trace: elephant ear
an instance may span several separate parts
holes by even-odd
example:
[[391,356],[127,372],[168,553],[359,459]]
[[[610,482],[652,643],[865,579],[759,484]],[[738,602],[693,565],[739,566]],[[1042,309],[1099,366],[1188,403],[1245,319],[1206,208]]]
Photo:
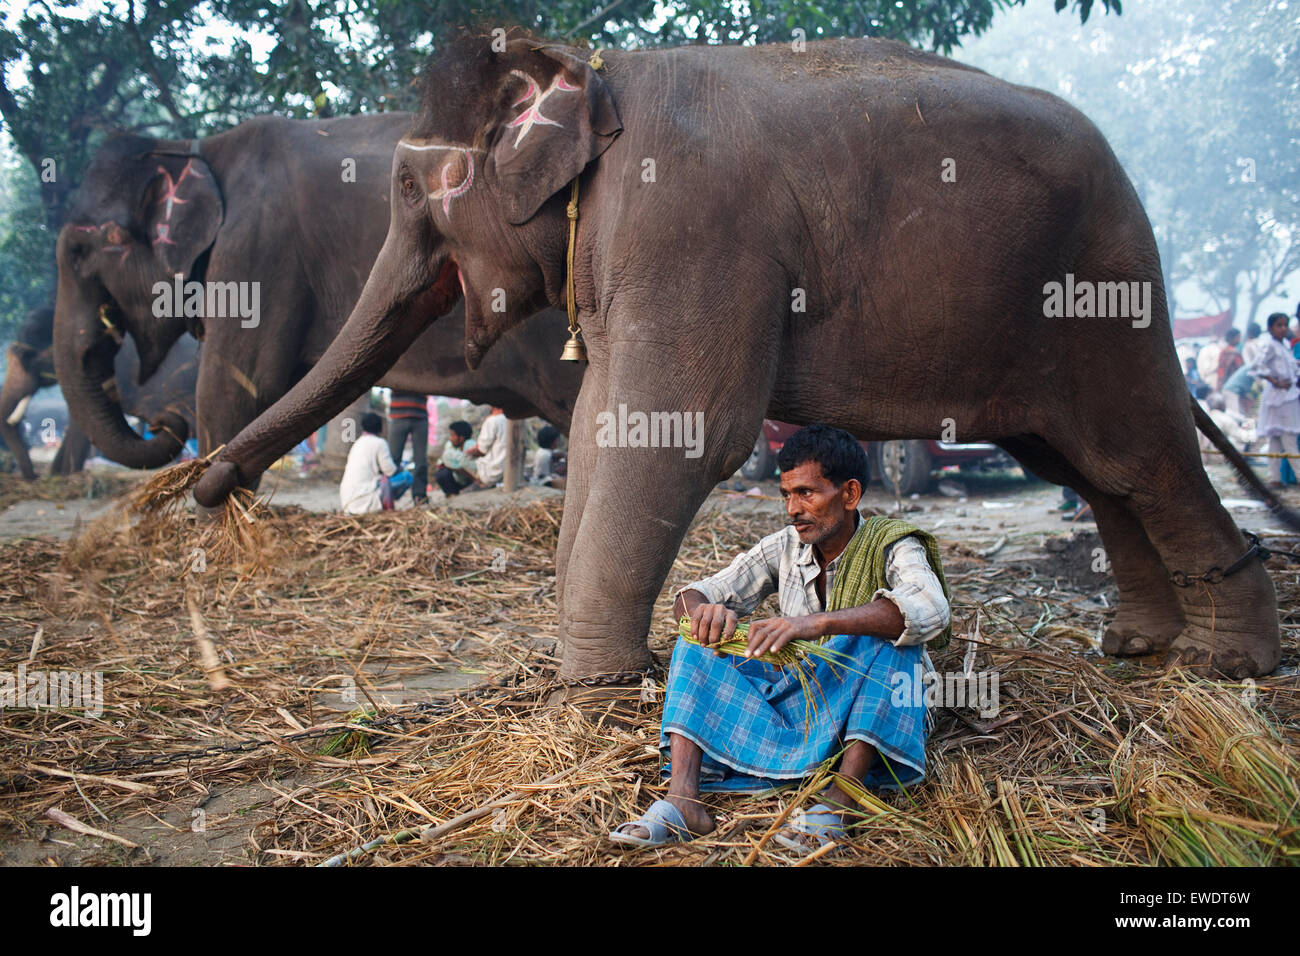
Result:
[[610,146],[622,127],[611,93],[600,75],[584,60],[562,47],[535,47],[531,41],[515,41],[510,46],[525,55],[501,57],[503,65],[514,64],[503,79],[505,115],[498,117],[487,172],[498,183],[507,220],[516,225],[527,222],[549,198],[562,189]]
[[224,206],[218,184],[208,164],[194,152],[186,154],[161,150],[144,154],[142,161],[152,167],[141,201],[143,205],[140,215],[155,261],[159,264],[161,278],[169,278],[178,273],[189,277],[197,260],[215,241],[224,217]]

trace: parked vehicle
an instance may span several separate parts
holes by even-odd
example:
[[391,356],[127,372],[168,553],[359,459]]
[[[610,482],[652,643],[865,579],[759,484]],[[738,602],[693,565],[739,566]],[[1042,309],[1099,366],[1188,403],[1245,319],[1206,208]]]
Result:
[[[862,442],[871,466],[871,479],[881,481],[887,491],[899,495],[921,494],[930,488],[934,471],[947,466],[1009,467],[1013,464],[1003,451],[991,443],[957,443],[932,440],[891,440],[880,442]],[[765,419],[762,431],[749,458],[740,470],[744,477],[754,481],[771,479],[775,474],[777,456],[786,439],[800,426]]]

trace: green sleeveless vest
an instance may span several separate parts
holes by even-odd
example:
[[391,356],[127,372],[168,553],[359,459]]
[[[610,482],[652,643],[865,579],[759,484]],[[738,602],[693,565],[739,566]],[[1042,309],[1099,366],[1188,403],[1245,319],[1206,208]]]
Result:
[[[867,604],[877,590],[890,588],[885,573],[886,563],[885,552],[890,545],[907,536],[916,536],[923,545],[928,561],[942,588],[945,598],[951,597],[942,568],[937,542],[933,535],[903,520],[879,516],[866,518],[840,557],[827,609],[833,611]],[[946,647],[951,639],[952,629],[950,623],[941,634],[926,644],[935,649]]]

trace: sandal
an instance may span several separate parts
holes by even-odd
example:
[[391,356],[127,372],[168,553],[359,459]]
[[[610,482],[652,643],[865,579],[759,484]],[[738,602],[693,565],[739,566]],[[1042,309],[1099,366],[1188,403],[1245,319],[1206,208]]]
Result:
[[[825,804],[820,803],[805,811],[801,811],[779,832],[772,839],[784,847],[799,853],[806,854],[844,838],[848,829],[843,820],[842,813]],[[811,847],[799,837],[804,835],[811,836],[817,841],[817,847]]]
[[[640,819],[623,823],[609,833],[609,839],[614,842],[636,847],[656,847],[693,840],[695,836],[689,829],[680,810],[667,800],[656,800]],[[627,831],[634,827],[642,827],[650,833],[648,837],[637,836]]]

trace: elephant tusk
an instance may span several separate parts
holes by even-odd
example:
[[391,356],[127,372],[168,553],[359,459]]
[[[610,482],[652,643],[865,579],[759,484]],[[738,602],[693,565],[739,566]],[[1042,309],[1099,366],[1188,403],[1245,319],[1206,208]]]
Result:
[[11,426],[16,426],[21,422],[24,416],[30,402],[31,396],[27,395],[22,398],[17,405],[14,410],[6,420],[6,423]]

